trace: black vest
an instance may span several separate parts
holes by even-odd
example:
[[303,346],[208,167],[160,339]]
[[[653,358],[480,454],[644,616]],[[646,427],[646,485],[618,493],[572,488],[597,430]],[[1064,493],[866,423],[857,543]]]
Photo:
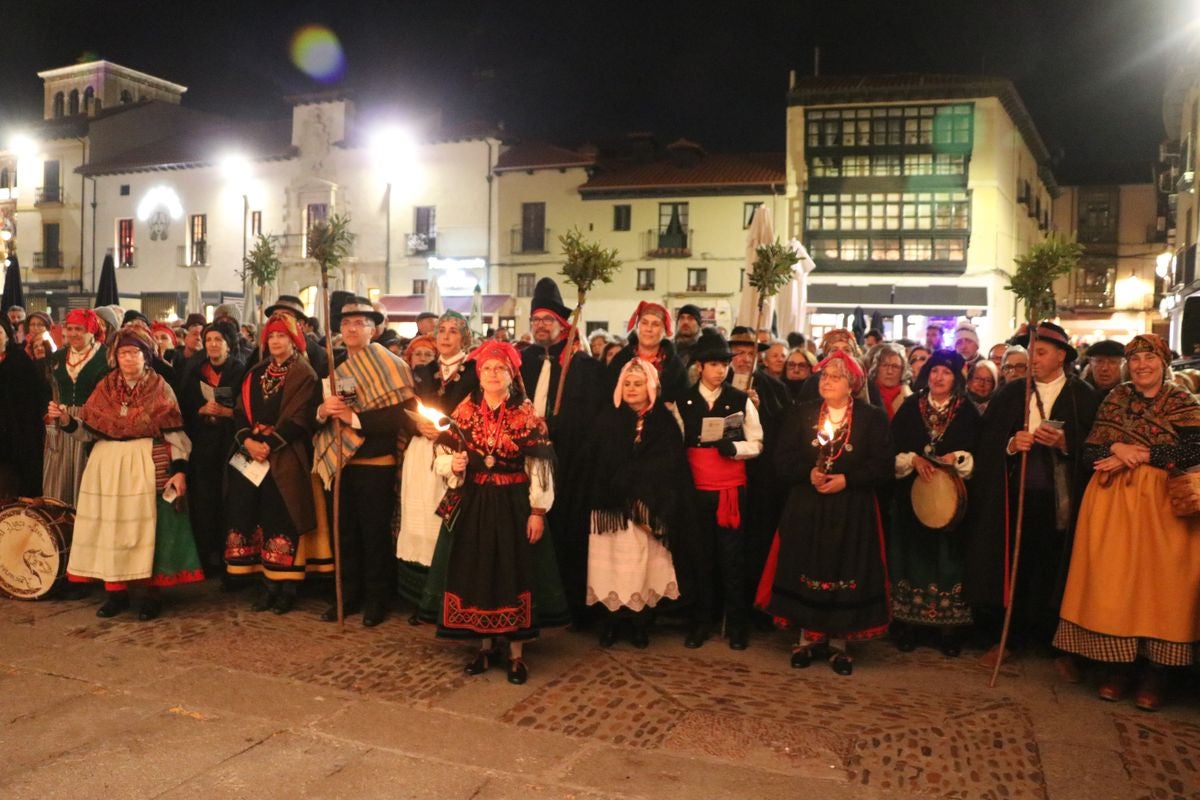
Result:
[[[708,417],[725,417],[739,412],[744,414],[748,397],[746,393],[727,384],[723,384],[721,392],[711,409],[700,392],[700,384],[698,383],[686,391],[677,404],[677,409],[684,423],[684,439],[686,447],[696,447],[700,445],[699,441],[703,418]],[[739,441],[745,441],[744,433],[740,428],[732,438]]]

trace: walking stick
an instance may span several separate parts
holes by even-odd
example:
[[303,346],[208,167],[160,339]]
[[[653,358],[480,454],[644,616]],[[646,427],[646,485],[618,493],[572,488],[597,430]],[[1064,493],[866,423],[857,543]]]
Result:
[[[1029,451],[1023,451],[1021,455],[1018,488],[1018,505],[1015,526],[1011,574],[1008,581],[1005,614],[996,660],[989,682],[989,688],[994,688],[1003,662],[1010,630],[1016,587],[1023,530],[1023,517],[1025,505],[1025,489]],[[1027,430],[1029,419],[1029,403],[1032,393],[1033,372],[1032,365],[1027,370],[1025,382],[1023,425],[1021,430]],[[1036,327],[1030,322],[1029,354],[1032,358],[1033,347],[1037,337]]]
[[[342,471],[342,454],[341,421],[335,417],[332,421],[335,444],[336,465],[333,484],[333,507],[332,512],[333,550],[335,585],[335,603],[339,628],[344,627],[343,588],[342,577],[342,560],[340,554],[340,482]],[[328,271],[323,269],[322,274],[323,301],[326,321],[326,349],[328,361],[328,380],[331,394],[337,391],[335,362],[334,357],[330,293],[328,285]]]

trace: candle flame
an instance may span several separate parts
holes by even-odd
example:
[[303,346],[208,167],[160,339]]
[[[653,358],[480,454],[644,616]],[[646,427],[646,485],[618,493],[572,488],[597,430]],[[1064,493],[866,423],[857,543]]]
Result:
[[820,431],[818,431],[817,436],[818,440],[822,446],[827,445],[833,440],[836,432],[834,427],[829,419],[826,419]]
[[438,410],[427,407],[418,401],[418,413],[430,421],[438,431],[447,431],[450,427],[450,420]]

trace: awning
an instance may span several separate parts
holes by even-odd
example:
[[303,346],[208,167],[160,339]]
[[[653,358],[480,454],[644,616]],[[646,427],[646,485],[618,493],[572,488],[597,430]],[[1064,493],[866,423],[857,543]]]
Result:
[[[389,322],[415,321],[418,315],[426,310],[426,299],[424,295],[382,295],[379,299],[386,309]],[[485,317],[493,317],[502,312],[508,304],[513,303],[513,296],[505,294],[483,294],[482,298],[483,304],[483,313]],[[470,313],[473,295],[457,296],[443,296],[442,300],[446,310],[453,310],[467,317]]]

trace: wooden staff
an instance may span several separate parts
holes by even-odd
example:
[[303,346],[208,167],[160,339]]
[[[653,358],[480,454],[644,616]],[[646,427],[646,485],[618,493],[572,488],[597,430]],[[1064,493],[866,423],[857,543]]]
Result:
[[[333,417],[332,422],[335,442],[336,467],[333,483],[333,508],[332,512],[333,550],[335,585],[335,602],[339,627],[344,627],[342,564],[340,553],[340,483],[343,457],[340,420]],[[331,305],[327,270],[322,269],[322,290],[326,324],[326,347],[328,362],[328,377],[330,393],[337,393],[336,372],[334,355]]]
[[562,371],[556,392],[555,402],[553,408],[553,416],[557,417],[560,408],[569,368],[573,359],[573,347],[578,338],[578,322],[586,297],[586,292],[581,289],[578,293],[577,306],[572,316],[564,350],[566,358],[563,364]]
[[[1007,588],[1007,601],[1001,636],[995,664],[989,682],[989,688],[994,688],[1003,662],[1010,630],[1016,588],[1023,528],[1023,518],[1025,506],[1025,490],[1029,451],[1023,451],[1021,455],[1018,488],[1018,503],[1015,526],[1011,572]],[[1036,326],[1030,321],[1029,328],[1029,367],[1026,372],[1023,423],[1021,430],[1027,430],[1030,416],[1029,404],[1032,393],[1033,376],[1032,363],[1033,346],[1037,339]],[[1006,505],[1009,498],[1005,498]]]

